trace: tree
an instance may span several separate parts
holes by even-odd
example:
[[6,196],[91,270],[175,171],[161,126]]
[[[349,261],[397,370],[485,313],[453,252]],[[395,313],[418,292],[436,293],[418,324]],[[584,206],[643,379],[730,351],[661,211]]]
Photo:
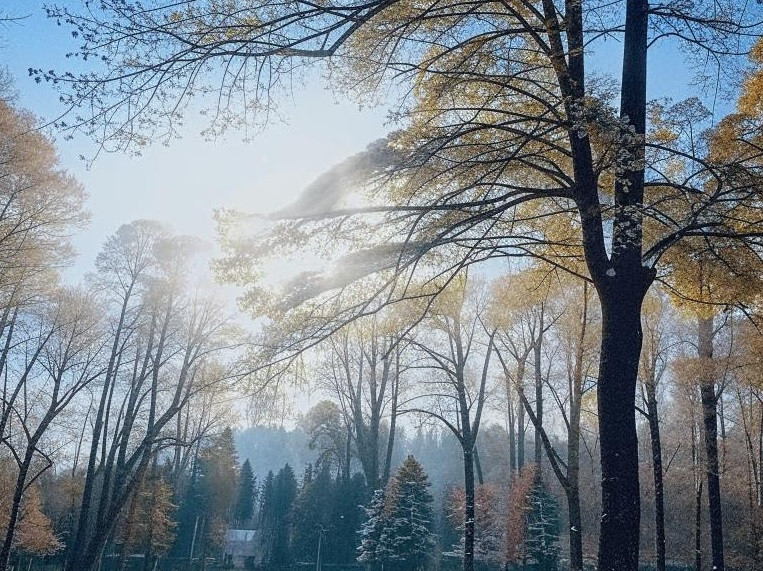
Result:
[[[24,496],[19,514],[14,537],[13,551],[38,556],[50,555],[61,549],[62,544],[59,538],[55,533],[50,518],[44,513],[39,489],[36,484],[28,487]],[[15,467],[9,458],[1,458],[0,463],[0,479],[5,489],[13,489],[15,482]],[[9,525],[12,505],[12,496],[5,494],[0,504],[0,529],[7,530]]]
[[[345,440],[348,451],[352,439],[369,487],[373,489],[385,485],[389,477],[392,452],[394,446],[395,430],[402,369],[401,357],[405,327],[399,325],[400,317],[393,315],[371,316],[351,324],[332,335],[328,341],[321,370],[324,382],[337,397],[349,434]],[[349,479],[349,456],[345,462],[345,474]],[[388,420],[386,439],[384,433],[384,420]],[[342,439],[337,435],[332,438],[337,442]]]
[[535,466],[527,465],[512,482],[509,490],[506,523],[506,528],[503,555],[507,564],[523,563],[527,557],[526,548],[527,529],[526,520],[530,506],[528,501],[535,478]]
[[431,369],[435,379],[420,383],[420,394],[410,399],[402,411],[420,414],[442,423],[458,440],[463,458],[464,514],[464,557],[464,569],[473,569],[475,550],[475,465],[479,483],[483,483],[476,448],[484,408],[489,392],[488,384],[491,358],[494,348],[495,328],[486,322],[484,293],[477,288],[468,291],[468,280],[465,275],[453,281],[432,306],[424,323],[432,334],[431,338],[410,340],[413,349],[422,355],[422,362],[417,366]]
[[[309,481],[305,482],[294,500],[291,510],[293,555],[296,559],[302,561],[308,561],[316,558],[316,547],[322,540],[321,535],[326,533],[326,537],[334,532],[329,528],[333,524],[332,509],[337,499],[336,492],[330,473],[330,464],[322,464],[316,475]],[[329,551],[324,543],[324,553]]]
[[[726,206],[756,203],[760,186],[740,182],[739,169],[753,173],[743,156],[729,169],[727,163],[690,155],[690,174],[661,168],[672,158],[685,155],[669,143],[647,143],[647,55],[665,36],[684,42],[692,55],[718,62],[718,73],[734,69],[719,62],[746,50],[759,30],[760,7],[737,10],[733,1],[720,7],[704,2],[650,5],[646,0],[626,0],[623,13],[579,2],[437,3],[410,4],[380,0],[364,4],[259,3],[177,2],[133,3],[107,0],[79,15],[66,8],[49,8],[49,15],[72,24],[84,43],[77,54],[100,65],[96,74],[75,75],[31,70],[64,89],[63,104],[89,111],[71,124],[115,148],[176,135],[179,116],[192,95],[210,95],[214,102],[212,130],[252,119],[251,114],[300,67],[315,59],[332,57],[347,70],[342,86],[375,89],[390,75],[407,83],[403,91],[415,100],[402,111],[408,128],[394,138],[393,148],[404,153],[405,184],[391,185],[398,201],[378,209],[404,228],[403,243],[382,266],[418,268],[424,253],[450,248],[461,256],[450,268],[505,254],[537,256],[564,267],[568,247],[582,246],[588,276],[595,286],[603,311],[598,393],[602,486],[599,568],[605,571],[638,569],[640,511],[635,400],[641,343],[640,310],[663,254],[689,236],[734,237],[753,243],[760,233],[753,223],[736,224]],[[624,46],[618,112],[610,108],[586,69],[587,48],[612,35],[622,37]],[[536,229],[539,217],[572,220],[573,242],[560,242]],[[688,194],[700,200],[702,208],[671,212]]]
[[292,559],[290,513],[294,502],[297,496],[298,487],[291,465],[287,464],[273,477],[269,474],[264,487],[261,515],[261,522],[264,547],[264,559],[269,568],[274,570],[287,568]]
[[[75,290],[63,290],[45,309],[37,324],[39,335],[33,341],[45,340],[41,343],[32,345],[31,358],[26,362],[34,367],[26,366],[11,400],[7,401],[3,417],[3,431],[7,428],[19,428],[3,438],[3,444],[8,448],[17,464],[17,471],[4,541],[0,550],[0,568],[7,567],[13,547],[17,522],[22,510],[22,502],[25,492],[53,463],[43,446],[46,438],[50,438],[50,430],[56,420],[66,412],[71,402],[103,373],[98,360],[103,348],[101,322],[92,298],[83,292]],[[15,402],[20,393],[21,402]]]
[[664,571],[666,563],[666,552],[664,504],[664,475],[662,455],[662,440],[660,434],[657,391],[667,366],[670,348],[668,344],[669,336],[667,329],[667,308],[665,299],[656,294],[645,299],[645,306],[643,324],[645,332],[645,340],[641,359],[640,374],[642,389],[642,396],[646,406],[646,414],[649,427],[655,501],[655,563],[657,571]]
[[[499,327],[497,356],[503,367],[507,381],[514,385],[520,405],[526,412],[536,432],[536,449],[535,468],[540,478],[541,449],[566,495],[569,522],[570,568],[577,571],[583,569],[582,524],[580,498],[580,466],[581,418],[584,394],[594,386],[588,380],[593,376],[595,340],[590,331],[593,311],[588,307],[593,301],[587,282],[570,276],[549,274],[536,267],[517,275],[510,275],[494,283],[493,315]],[[566,454],[560,454],[554,445],[543,422],[543,390],[550,391],[561,415],[566,431]],[[541,350],[545,345],[550,345],[556,340],[557,346],[548,350],[556,357],[563,357],[565,370],[558,375],[564,379],[555,384],[551,378],[555,361],[563,360],[550,358],[545,370],[541,369]],[[534,405],[527,396],[524,387],[525,367],[530,354],[534,354],[535,384]],[[508,355],[517,363],[513,371],[509,366]],[[544,280],[551,280],[554,284],[543,284]]]
[[211,550],[216,550],[223,547],[225,532],[233,521],[239,483],[238,478],[238,462],[231,427],[226,427],[223,431],[209,437],[199,453],[195,485],[196,489],[198,515],[201,519],[201,530],[197,542],[200,547],[199,552],[205,556]]
[[238,491],[235,506],[235,518],[238,526],[245,526],[251,522],[254,512],[254,505],[256,497],[256,478],[253,474],[251,464],[247,458],[243,464],[240,471],[238,479]]
[[335,465],[341,474],[348,474],[350,467],[350,446],[348,428],[345,424],[339,406],[332,401],[326,400],[317,403],[305,414],[300,423],[309,437],[309,448],[319,450],[319,456],[316,464],[323,468]]
[[387,556],[380,543],[383,531],[386,525],[385,504],[385,490],[381,488],[374,491],[371,499],[368,505],[364,508],[365,514],[365,520],[359,531],[358,562],[372,567],[373,569],[376,564],[386,560]]
[[366,512],[367,519],[360,532],[361,543],[359,549],[358,561],[371,565],[381,564],[386,568],[405,570],[409,569],[414,570],[424,569],[430,557],[434,543],[432,532],[432,497],[428,490],[430,484],[427,476],[413,456],[409,455],[390,481],[384,491],[376,490]]
[[126,556],[132,553],[144,553],[144,569],[151,569],[158,564],[157,559],[169,551],[176,538],[176,528],[175,513],[177,506],[172,503],[172,488],[162,477],[158,470],[152,470],[144,479],[134,494],[124,518],[120,535],[121,550],[120,555],[120,565],[124,565]]
[[[502,544],[504,516],[501,499],[498,488],[495,484],[483,484],[477,486],[475,492],[475,541],[474,548],[475,560],[484,562],[488,564],[494,564],[502,561]],[[465,496],[463,488],[456,488],[450,493],[448,509],[451,519],[458,529],[464,530],[464,506]],[[464,549],[464,540],[462,536],[454,548],[463,555]]]
[[535,561],[538,571],[556,571],[558,564],[558,548],[557,544],[559,531],[558,510],[556,499],[550,493],[538,471],[536,470],[532,485],[527,499],[529,507],[526,525],[527,529],[525,543],[525,551],[529,558]]
[[101,289],[111,332],[106,339],[110,349],[104,359],[104,372],[95,411],[95,418],[79,518],[67,550],[67,570],[77,571],[95,566],[122,513],[146,474],[155,471],[158,457],[163,450],[173,450],[173,465],[179,469],[188,463],[188,454],[184,459],[180,449],[191,449],[218,421],[211,404],[223,394],[228,380],[237,372],[229,351],[238,332],[224,314],[220,303],[189,288],[188,269],[198,246],[194,239],[166,234],[156,223],[140,221],[124,227],[108,241],[98,264],[100,271],[94,282]]

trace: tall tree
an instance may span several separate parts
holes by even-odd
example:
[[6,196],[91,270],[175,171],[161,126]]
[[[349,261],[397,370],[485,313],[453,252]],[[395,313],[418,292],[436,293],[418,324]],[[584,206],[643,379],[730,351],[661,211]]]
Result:
[[[591,307],[593,300],[587,282],[566,276],[546,275],[544,279],[540,277],[536,268],[519,275],[510,275],[498,282],[494,289],[494,313],[499,312],[502,304],[508,307],[509,321],[499,313],[496,318],[502,326],[498,338],[500,345],[496,352],[508,379],[514,377],[518,399],[536,430],[536,440],[565,494],[568,506],[570,566],[573,570],[583,569],[582,525],[580,491],[581,416],[584,396],[594,385],[586,381],[593,376],[595,335],[591,334],[594,311]],[[550,391],[561,415],[566,435],[566,454],[559,454],[543,422],[542,393],[538,391],[539,379],[543,382],[541,386]],[[557,345],[553,356],[563,355],[566,370],[560,375],[564,380],[556,387],[551,378],[552,363],[545,365],[546,370],[542,372],[538,348],[543,346],[544,337],[550,345],[555,336]],[[536,386],[534,405],[527,396],[522,381],[527,359],[530,354],[535,354]],[[555,280],[554,293],[549,286],[538,283],[539,279]],[[509,369],[508,355],[516,362],[515,373]],[[536,453],[536,470],[539,478],[543,474],[537,466],[542,460]],[[567,303],[561,302],[562,295]]]
[[7,568],[13,546],[17,521],[22,512],[22,502],[25,492],[43,472],[52,466],[53,462],[43,446],[44,440],[51,437],[50,430],[56,420],[66,412],[71,402],[103,373],[98,359],[103,348],[101,323],[92,298],[81,291],[63,289],[57,300],[52,300],[38,324],[42,333],[37,337],[46,341],[31,351],[34,369],[25,368],[22,378],[23,388],[19,402],[10,402],[4,420],[6,427],[14,429],[3,440],[17,462],[17,476],[11,493],[13,498],[10,508],[8,524],[0,553],[0,568]]
[[291,539],[290,513],[298,491],[297,482],[291,465],[287,464],[272,478],[266,479],[263,496],[262,523],[262,532],[265,551],[264,557],[267,567],[274,570],[286,568],[290,565],[293,557]]
[[646,415],[649,426],[655,505],[655,565],[658,571],[664,571],[666,564],[664,474],[658,405],[658,389],[668,364],[670,347],[667,326],[667,308],[665,299],[656,295],[647,298],[645,302],[644,318],[645,340],[641,359],[640,374],[642,389],[642,397],[646,406]]
[[434,545],[432,530],[433,519],[431,506],[433,499],[428,489],[430,485],[427,475],[413,456],[409,455],[390,481],[383,493],[379,489],[375,492],[370,505],[366,510],[368,519],[361,531],[361,542],[358,560],[368,564],[380,563],[383,568],[420,570],[425,568],[431,556]]
[[[108,244],[109,255],[101,258],[105,272],[95,282],[109,285],[103,294],[107,307],[115,307],[114,313],[107,313],[112,327],[108,340],[111,350],[105,360],[105,372],[98,402],[79,518],[68,548],[67,568],[73,571],[95,566],[119,519],[120,514],[147,473],[154,470],[157,457],[165,448],[175,452],[173,465],[181,466],[178,447],[190,447],[210,429],[215,421],[207,410],[191,428],[188,409],[198,402],[206,409],[209,393],[221,394],[233,373],[233,363],[227,359],[236,331],[216,301],[189,290],[188,270],[197,242],[188,238],[156,235],[154,223],[137,223],[123,228]],[[139,281],[132,269],[138,262],[147,269]],[[177,417],[185,417],[186,427],[177,428]],[[136,295],[134,300],[127,296],[132,284]]]
[[256,478],[253,473],[250,461],[247,459],[243,464],[239,473],[238,482],[238,489],[235,504],[235,518],[238,526],[243,526],[250,525],[254,514],[254,506],[256,498]]
[[423,356],[418,366],[430,369],[435,377],[419,383],[419,394],[410,398],[403,411],[435,419],[443,424],[456,438],[461,448],[463,462],[464,512],[464,570],[474,569],[476,466],[478,480],[483,483],[476,449],[485,404],[490,391],[489,382],[490,362],[494,347],[495,329],[484,320],[485,306],[484,292],[477,287],[469,291],[467,277],[454,280],[433,305],[425,322],[433,336],[411,342],[413,349]]

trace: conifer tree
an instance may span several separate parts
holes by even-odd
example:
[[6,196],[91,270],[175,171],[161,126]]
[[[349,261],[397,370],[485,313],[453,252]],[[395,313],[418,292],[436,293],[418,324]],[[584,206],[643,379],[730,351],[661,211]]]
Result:
[[316,551],[319,540],[320,529],[325,529],[330,526],[331,508],[335,501],[331,476],[329,470],[329,464],[324,464],[316,474],[312,475],[312,468],[306,469],[302,487],[294,501],[291,512],[293,525],[293,536],[294,556],[300,560],[313,560],[316,556]]
[[358,549],[358,562],[372,567],[383,559],[380,548],[380,539],[386,523],[385,506],[385,493],[384,489],[378,489],[373,492],[372,497],[367,507],[364,508],[366,519],[359,532],[360,542]]
[[341,473],[334,479],[334,496],[331,519],[331,532],[328,538],[326,557],[322,559],[327,563],[334,563],[349,564],[354,563],[356,556],[356,538],[363,521],[363,511],[362,504],[368,499],[368,492],[363,474],[356,473],[347,481]]
[[385,512],[388,514],[379,540],[381,553],[389,553],[390,564],[384,568],[412,570],[425,568],[431,553],[434,543],[432,532],[432,504],[433,498],[428,489],[430,485],[427,475],[413,456],[409,455],[389,485],[385,497]]
[[525,552],[536,564],[535,568],[541,571],[552,571],[557,569],[558,553],[559,518],[557,501],[549,491],[539,472],[537,470],[527,498],[528,510],[526,524]]
[[270,472],[265,483],[262,510],[260,517],[263,532],[264,554],[269,569],[287,569],[292,559],[289,515],[296,497],[298,487],[294,472],[290,465],[286,464],[274,478]]
[[256,493],[256,479],[253,473],[250,461],[247,459],[243,464],[239,476],[239,480],[238,493],[235,508],[235,518],[239,526],[244,526],[250,523],[254,512],[254,505]]

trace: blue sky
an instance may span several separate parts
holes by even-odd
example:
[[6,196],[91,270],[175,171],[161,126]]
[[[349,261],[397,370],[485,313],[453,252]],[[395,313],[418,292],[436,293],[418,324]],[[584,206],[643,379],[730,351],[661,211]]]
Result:
[[[94,149],[85,139],[58,142],[63,165],[77,176],[89,194],[88,207],[92,214],[92,223],[75,239],[81,257],[71,273],[76,274],[88,269],[103,240],[121,224],[137,218],[151,218],[169,222],[178,232],[194,234],[211,241],[215,235],[211,212],[219,207],[265,212],[285,206],[315,177],[332,165],[364,148],[371,141],[385,134],[386,109],[358,110],[356,102],[347,101],[335,102],[333,94],[316,80],[283,104],[283,115],[288,118],[288,124],[272,124],[249,144],[240,141],[241,136],[232,131],[223,142],[210,143],[197,136],[203,124],[189,117],[185,136],[168,147],[156,145],[146,150],[141,157],[113,154],[101,155],[88,171],[78,156],[91,156]],[[56,94],[47,86],[35,84],[28,76],[27,68],[66,69],[72,65],[62,55],[76,48],[67,28],[45,18],[37,0],[5,0],[0,9],[17,16],[27,16],[0,29],[0,61],[5,61],[15,78],[19,105],[49,119],[59,110]],[[663,55],[650,56],[650,97],[687,94],[688,72],[668,46]],[[598,46],[593,62],[601,69],[619,77],[620,43],[611,40]]]
[[[168,146],[154,145],[138,157],[121,154],[102,154],[88,171],[78,156],[92,156],[94,146],[80,137],[72,141],[58,140],[58,146],[63,166],[75,174],[89,193],[88,206],[93,218],[89,228],[76,237],[76,245],[81,257],[71,273],[75,275],[88,269],[105,238],[116,230],[120,224],[139,218],[151,218],[168,222],[180,233],[194,234],[209,240],[214,238],[213,210],[221,206],[255,212],[267,212],[284,206],[293,200],[302,188],[330,166],[363,149],[370,141],[385,135],[386,109],[359,111],[356,103],[345,101],[336,103],[334,95],[317,82],[295,93],[293,99],[283,102],[283,114],[289,124],[276,123],[269,126],[250,143],[242,143],[240,134],[232,132],[222,142],[210,143],[197,136],[203,124],[190,118],[184,137]],[[57,97],[49,86],[35,84],[26,71],[31,67],[66,69],[72,65],[62,55],[76,47],[67,36],[68,30],[46,19],[37,1],[4,0],[2,9],[14,15],[33,15],[5,25],[0,31],[0,61],[5,62],[14,77],[19,105],[49,120],[58,110]]]

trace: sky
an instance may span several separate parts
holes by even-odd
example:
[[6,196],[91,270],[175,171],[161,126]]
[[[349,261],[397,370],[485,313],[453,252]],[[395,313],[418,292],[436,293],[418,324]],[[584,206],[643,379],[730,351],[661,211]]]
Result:
[[[103,241],[122,224],[141,218],[156,219],[169,223],[178,233],[195,235],[210,241],[214,239],[213,209],[229,208],[252,212],[272,212],[292,202],[303,188],[324,171],[386,133],[386,109],[359,110],[357,103],[348,100],[340,101],[318,81],[294,92],[294,97],[283,102],[282,113],[289,123],[273,123],[248,143],[241,141],[242,133],[231,132],[220,142],[206,142],[198,134],[204,124],[191,117],[183,138],[172,142],[170,146],[154,145],[137,157],[124,154],[101,154],[89,169],[79,156],[92,156],[94,146],[81,137],[73,141],[57,140],[63,166],[77,177],[89,195],[87,207],[91,214],[91,223],[74,239],[80,257],[68,275],[73,278],[90,268]],[[44,17],[38,2],[27,0],[2,0],[0,8],[13,15],[31,15],[0,27],[0,61],[6,64],[14,77],[18,105],[48,120],[58,111],[57,97],[49,85],[35,83],[28,75],[29,67],[66,69],[68,62],[62,55],[76,47],[66,36],[69,31]]]
[[[386,110],[382,108],[360,111],[356,102],[345,100],[338,102],[320,81],[313,81],[282,104],[282,113],[289,123],[273,123],[249,143],[242,142],[240,133],[229,132],[224,140],[214,143],[206,142],[198,134],[204,125],[196,118],[189,118],[183,138],[172,142],[168,147],[155,144],[138,157],[121,154],[102,154],[88,170],[79,155],[92,156],[95,147],[81,137],[72,141],[58,140],[62,165],[75,175],[89,194],[87,206],[92,216],[91,224],[76,237],[75,243],[80,255],[68,276],[74,279],[89,268],[104,239],[124,223],[141,218],[157,219],[168,223],[180,234],[193,234],[210,241],[214,239],[213,211],[217,208],[229,208],[252,212],[269,212],[286,206],[318,175],[386,133],[390,128],[386,123]],[[27,73],[28,67],[66,70],[72,64],[62,56],[77,47],[68,30],[45,17],[37,0],[1,0],[0,9],[11,15],[25,17],[0,27],[0,62],[5,62],[15,79],[19,105],[48,120],[60,111],[54,91],[46,84],[36,84]],[[650,97],[686,93],[688,77],[686,68],[676,64],[676,55],[668,50],[662,55],[650,56]],[[614,40],[598,47],[592,62],[600,69],[617,77],[621,45]]]

